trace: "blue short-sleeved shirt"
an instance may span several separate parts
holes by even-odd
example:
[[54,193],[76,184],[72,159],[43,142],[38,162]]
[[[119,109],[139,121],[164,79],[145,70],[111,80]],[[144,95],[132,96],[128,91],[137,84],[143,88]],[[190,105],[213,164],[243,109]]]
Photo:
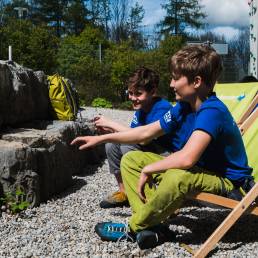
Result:
[[[150,111],[146,113],[141,109],[136,111],[131,122],[130,128],[134,128],[140,126],[146,125],[157,121],[162,118],[165,113],[173,107],[170,102],[166,100],[159,97],[158,97],[154,99],[154,103],[152,106]],[[171,138],[167,135],[164,135],[155,140],[155,144],[156,143],[165,148],[168,149],[169,145],[169,138]]]
[[[206,131],[212,138],[210,144],[204,152],[197,164],[199,166],[209,170],[218,172],[218,174],[229,179],[237,184],[242,182],[246,177],[250,177],[252,170],[248,165],[247,157],[240,132],[235,122],[227,108],[215,95],[213,95],[203,102],[197,112],[192,113],[188,103],[179,102],[173,109],[166,113],[160,121],[161,126],[164,131],[172,136],[171,141],[172,148],[177,149],[181,149],[189,138],[193,131],[198,130]],[[176,135],[176,140],[172,138]]]
[[167,135],[169,135],[169,145],[170,143],[169,149],[173,152],[180,150],[185,144],[191,135],[193,131],[193,127],[195,119],[195,115],[196,116],[194,112],[193,113],[189,104],[184,102],[179,102],[160,119],[160,123],[163,130],[166,134]]

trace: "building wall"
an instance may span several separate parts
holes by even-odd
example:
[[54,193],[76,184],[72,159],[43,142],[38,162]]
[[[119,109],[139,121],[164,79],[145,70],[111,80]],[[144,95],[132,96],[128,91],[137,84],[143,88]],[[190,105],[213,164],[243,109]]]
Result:
[[257,78],[258,78],[258,0],[249,0],[249,4],[250,10],[249,9],[250,25],[250,74]]

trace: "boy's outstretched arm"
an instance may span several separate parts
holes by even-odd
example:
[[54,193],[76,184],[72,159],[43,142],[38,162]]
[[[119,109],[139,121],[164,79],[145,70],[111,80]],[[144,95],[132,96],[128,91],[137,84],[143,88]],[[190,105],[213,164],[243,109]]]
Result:
[[134,128],[127,131],[125,131],[114,133],[96,136],[90,136],[78,137],[74,139],[71,143],[71,145],[80,145],[79,149],[82,150],[103,143],[111,142],[112,143],[122,143],[135,144],[140,143],[145,141],[149,141],[160,136],[164,134],[164,133],[160,125],[159,121],[155,122],[147,125]]
[[151,174],[156,173],[162,173],[169,169],[187,169],[193,167],[197,162],[211,141],[212,137],[206,132],[199,130],[194,131],[189,139],[185,145],[181,150],[171,154],[171,155],[159,161],[146,166],[142,169],[137,189],[140,197],[145,202],[144,186],[148,180]]

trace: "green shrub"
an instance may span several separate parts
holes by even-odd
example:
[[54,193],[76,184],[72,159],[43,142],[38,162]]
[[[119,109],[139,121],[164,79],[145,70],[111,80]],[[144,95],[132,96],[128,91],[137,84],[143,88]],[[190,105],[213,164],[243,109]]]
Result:
[[130,101],[124,101],[126,102],[119,103],[117,106],[118,109],[127,110],[133,110],[132,106],[132,102]]
[[25,200],[25,193],[23,192],[19,189],[17,189],[15,193],[10,193],[10,192],[5,194],[4,197],[0,198],[0,203],[2,211],[6,211],[6,212],[14,214],[18,213],[26,209],[30,206],[30,203]]
[[110,108],[112,108],[112,103],[104,98],[95,98],[92,102],[91,106],[94,107]]

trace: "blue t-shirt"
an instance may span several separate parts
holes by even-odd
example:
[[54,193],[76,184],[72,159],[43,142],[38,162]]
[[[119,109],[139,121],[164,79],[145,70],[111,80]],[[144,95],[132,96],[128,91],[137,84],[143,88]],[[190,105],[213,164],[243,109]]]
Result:
[[[156,97],[150,111],[146,113],[141,109],[136,111],[131,122],[131,123],[130,127],[133,128],[153,123],[161,119],[165,113],[169,110],[173,108],[173,107],[170,102],[166,100],[159,97]],[[166,149],[168,149],[170,145],[169,146],[169,141],[170,137],[168,135],[164,135],[153,141]]]
[[189,104],[184,102],[179,102],[160,119],[160,123],[163,130],[166,134],[167,135],[169,135],[169,145],[170,143],[169,149],[173,152],[180,151],[178,150],[182,149],[186,142],[187,142],[193,131],[193,127],[195,119],[196,114],[193,112]]
[[234,120],[224,103],[219,100],[215,95],[213,95],[204,101],[197,112],[192,112],[189,104],[180,102],[161,119],[160,122],[162,128],[166,133],[170,133],[171,136],[176,136],[176,140],[171,138],[171,144],[173,149],[178,150],[182,148],[189,138],[193,131],[200,130],[207,132],[212,138],[210,143],[198,162],[197,165],[206,169],[217,172],[221,176],[228,178],[236,184],[241,184],[245,178],[250,177],[252,170],[248,165],[247,157],[240,132]]

